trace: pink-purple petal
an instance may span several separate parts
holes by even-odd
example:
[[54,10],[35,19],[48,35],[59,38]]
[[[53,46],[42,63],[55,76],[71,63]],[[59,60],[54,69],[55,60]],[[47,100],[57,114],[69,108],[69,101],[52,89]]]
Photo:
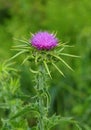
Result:
[[56,39],[54,35],[47,32],[39,32],[35,34],[34,34],[31,39],[30,41],[32,45],[33,46],[39,50],[49,50],[55,47],[56,46],[57,46],[58,41],[57,37]]

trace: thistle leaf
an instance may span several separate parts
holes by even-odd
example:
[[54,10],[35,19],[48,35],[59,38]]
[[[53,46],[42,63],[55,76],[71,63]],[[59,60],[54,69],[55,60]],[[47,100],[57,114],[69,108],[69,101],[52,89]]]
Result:
[[13,59],[22,54],[29,51],[25,50],[22,50],[24,51],[21,51],[9,59],[9,61]]
[[14,40],[22,42],[23,43],[27,43],[25,44],[30,45],[28,41],[16,39],[17,38],[13,38]]
[[28,46],[24,44],[23,45],[19,45],[13,46],[13,48],[24,47]]
[[60,53],[60,54],[65,56],[72,57],[80,58],[80,56],[78,56],[70,54],[64,53]]
[[30,56],[28,56],[23,60],[22,64],[23,64],[28,60]]
[[15,62],[8,62],[8,60],[7,60],[1,65],[4,67],[9,67],[15,64]]
[[81,130],[83,129],[77,124],[75,124],[78,129]]
[[39,113],[37,109],[38,109],[36,104],[32,104],[34,105],[30,104],[26,106],[19,111],[14,115],[10,117],[10,120],[14,119],[18,117],[26,115],[26,114],[31,112],[32,113],[36,113],[36,116],[39,116]]
[[30,32],[30,35],[33,36],[34,36],[34,34]]
[[57,67],[55,63],[52,63],[52,64],[59,72],[59,73],[65,77],[62,71]]
[[52,56],[56,57],[58,59],[63,63],[72,71],[74,70],[62,59],[62,58],[56,55],[51,54],[53,55]]
[[64,43],[61,43],[57,46],[59,47],[63,46],[64,47],[75,47],[72,45],[68,45],[67,46],[68,42]]
[[44,60],[43,62],[44,64],[49,76],[50,76],[51,80],[52,79],[48,66],[46,62]]
[[59,52],[63,51],[64,49],[64,47],[60,49]]
[[56,52],[56,53],[60,54],[64,49],[66,47],[63,47]]
[[10,49],[10,50],[14,51],[12,50],[20,52],[21,51],[26,50],[23,48],[14,48]]
[[32,46],[25,46],[27,45],[23,46],[22,45],[20,46],[13,46],[11,50],[15,50],[19,51],[27,49],[29,49],[30,51],[31,47]]
[[30,68],[29,70],[33,73],[35,73],[35,74],[40,72],[38,71],[36,71]]

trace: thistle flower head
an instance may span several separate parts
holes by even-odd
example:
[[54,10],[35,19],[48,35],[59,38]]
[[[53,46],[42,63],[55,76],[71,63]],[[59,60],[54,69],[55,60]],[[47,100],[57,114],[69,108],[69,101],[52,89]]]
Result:
[[[63,63],[66,67],[73,71],[73,70],[65,61],[61,56],[62,54],[62,56],[75,57],[80,57],[78,56],[66,53],[63,53],[63,52],[66,46],[67,47],[73,47],[66,44],[67,43],[62,43],[57,39],[53,33],[50,33],[45,31],[43,32],[38,32],[32,35],[31,39],[27,41],[28,40],[24,40],[14,39],[19,41],[22,42],[22,46],[21,44],[13,47],[13,51],[14,50],[18,51],[18,53],[9,59],[11,60],[22,54],[26,54],[26,58],[23,60],[23,64],[27,61],[34,62],[37,66],[42,64],[42,65],[44,64],[45,69],[46,67],[47,75],[48,73],[51,78],[51,76],[49,68],[49,66],[47,65],[52,64],[60,73],[61,74],[64,76],[64,74],[56,64],[59,61]],[[39,72],[37,72],[33,70],[33,71],[30,72],[37,73]],[[52,50],[50,51],[42,51],[43,50]],[[37,51],[40,50],[41,50],[41,51]],[[31,46],[30,44],[31,42]],[[36,51],[35,49],[36,47]],[[54,48],[56,49],[53,49]]]
[[57,37],[56,39],[54,34],[51,34],[47,32],[39,32],[35,34],[34,34],[31,39],[30,41],[32,45],[33,46],[39,50],[50,50],[56,46],[57,46],[58,41]]

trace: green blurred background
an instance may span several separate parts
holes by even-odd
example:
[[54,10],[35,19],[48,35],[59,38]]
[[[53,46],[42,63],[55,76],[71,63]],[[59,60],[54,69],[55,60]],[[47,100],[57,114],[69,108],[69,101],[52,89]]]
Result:
[[[80,122],[81,126],[84,130],[91,130],[91,1],[89,0],[0,0],[0,61],[2,61],[8,59],[15,53],[10,50],[11,46],[15,45],[13,38],[18,38],[20,39],[25,38],[29,39],[30,37],[30,32],[34,33],[41,30],[44,31],[44,30],[52,32],[55,31],[57,32],[57,37],[62,40],[61,41],[70,43],[68,44],[71,45],[75,45],[75,47],[66,49],[66,52],[69,53],[79,55],[81,56],[81,59],[68,58],[64,57],[63,57],[70,65],[74,70],[76,72],[72,72],[67,69],[68,68],[63,68],[63,72],[65,73],[66,77],[64,78],[58,73],[53,68],[52,72],[53,80],[50,81],[51,88],[50,91],[52,97],[51,108],[50,114],[55,113],[59,114],[63,116],[69,116],[73,117]],[[21,85],[23,89],[26,93],[30,92],[32,95],[32,87],[28,87],[32,85],[31,79],[32,81],[32,76],[29,76],[29,73],[25,66],[21,66],[22,70],[21,75]],[[64,130],[71,130],[69,129],[75,130],[76,128],[71,125],[66,124],[62,124],[58,126],[57,130],[63,129]],[[60,64],[58,64],[59,67],[64,67]],[[18,62],[19,60],[20,59],[15,60]]]

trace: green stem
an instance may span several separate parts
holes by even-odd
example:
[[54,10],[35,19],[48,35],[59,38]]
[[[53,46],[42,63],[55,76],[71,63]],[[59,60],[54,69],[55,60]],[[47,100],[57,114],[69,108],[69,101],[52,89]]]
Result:
[[43,65],[39,66],[39,72],[36,76],[36,82],[37,86],[36,93],[37,91],[38,104],[40,116],[38,120],[38,130],[47,130],[47,128],[45,127],[47,127],[45,119],[47,119],[49,106],[49,100],[48,87],[46,83],[47,79],[47,77],[45,69]]

